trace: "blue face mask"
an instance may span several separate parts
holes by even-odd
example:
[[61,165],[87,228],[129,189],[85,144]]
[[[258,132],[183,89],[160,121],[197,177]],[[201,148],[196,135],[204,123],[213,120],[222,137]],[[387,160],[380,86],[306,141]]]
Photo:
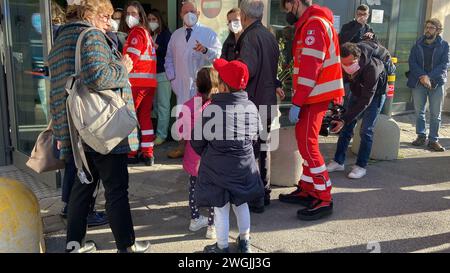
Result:
[[41,15],[38,13],[34,13],[31,18],[31,21],[32,25],[37,32],[41,34],[42,34],[42,28],[41,19]]

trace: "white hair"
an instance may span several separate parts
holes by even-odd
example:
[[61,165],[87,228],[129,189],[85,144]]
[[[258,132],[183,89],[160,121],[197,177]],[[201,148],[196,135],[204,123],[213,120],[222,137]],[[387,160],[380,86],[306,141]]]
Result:
[[197,9],[197,5],[195,0],[185,0],[183,1],[182,2],[182,6],[184,6],[186,4],[190,3],[195,7],[193,8]]
[[249,17],[249,18],[261,20],[263,18],[264,12],[264,4],[262,0],[242,0],[240,6],[241,12],[245,13],[245,15]]

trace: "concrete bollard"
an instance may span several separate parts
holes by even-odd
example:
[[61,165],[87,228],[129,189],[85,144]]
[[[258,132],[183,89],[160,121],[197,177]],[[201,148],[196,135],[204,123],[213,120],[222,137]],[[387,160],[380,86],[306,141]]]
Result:
[[22,183],[6,178],[0,177],[0,253],[41,253],[45,252],[45,245],[43,237],[43,229],[39,203],[33,192]]
[[[381,114],[378,118],[374,131],[374,136],[372,150],[370,158],[376,160],[394,160],[398,158],[400,147],[400,128],[396,122],[391,118],[385,115]],[[352,147],[352,152],[357,155],[359,150],[360,144],[360,136],[359,134],[361,126],[361,121],[359,121],[354,131],[354,135]]]
[[302,173],[302,159],[299,153],[295,133],[295,126],[283,128],[274,130],[272,135],[279,134],[279,145],[277,150],[271,152],[271,184],[276,186],[291,187],[297,185]]

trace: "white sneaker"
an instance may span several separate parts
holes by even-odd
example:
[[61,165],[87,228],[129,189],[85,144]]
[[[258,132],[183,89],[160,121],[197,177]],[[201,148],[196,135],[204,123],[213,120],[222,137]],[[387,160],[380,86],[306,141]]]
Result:
[[189,230],[194,232],[199,230],[203,228],[208,226],[208,218],[204,216],[201,216],[197,219],[192,219],[190,223]]
[[333,160],[333,161],[330,162],[327,166],[327,170],[329,173],[336,172],[340,172],[345,170],[345,166],[343,165],[338,164],[338,163]]
[[210,226],[207,227],[206,238],[209,239],[216,239],[216,229],[214,225]]
[[352,170],[348,175],[348,178],[353,179],[359,179],[365,176],[367,172],[367,170],[358,166],[354,166]]

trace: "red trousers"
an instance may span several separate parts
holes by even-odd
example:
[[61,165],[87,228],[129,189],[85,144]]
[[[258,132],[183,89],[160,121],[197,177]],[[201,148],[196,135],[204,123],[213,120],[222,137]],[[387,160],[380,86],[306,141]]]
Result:
[[296,137],[299,151],[304,161],[303,166],[303,174],[299,183],[299,185],[303,191],[316,198],[325,201],[332,201],[331,192],[332,186],[326,167],[325,162],[320,152],[319,143],[319,134],[322,122],[328,108],[330,102],[323,102],[309,105],[304,105],[301,109],[299,121],[296,126]]
[[[155,139],[155,135],[152,122],[151,117],[153,106],[153,99],[155,94],[156,88],[143,88],[133,87],[132,92],[137,116],[140,128],[141,135],[140,144],[140,150],[143,155],[147,157],[153,157],[153,143]],[[136,153],[132,153],[131,156],[136,155]]]

